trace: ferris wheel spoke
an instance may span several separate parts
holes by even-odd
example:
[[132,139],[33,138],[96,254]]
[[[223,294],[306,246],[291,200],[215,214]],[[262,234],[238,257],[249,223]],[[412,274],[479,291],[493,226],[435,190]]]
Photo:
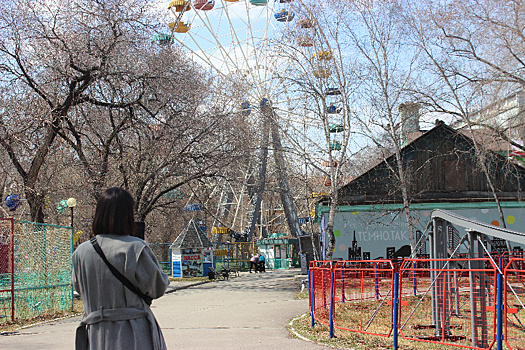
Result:
[[[299,127],[292,126],[288,129],[283,129],[282,132],[288,141],[293,145],[295,149],[300,149],[303,147],[300,143],[314,145],[313,149],[324,149],[319,147],[320,140],[316,140],[312,137],[306,132],[303,133],[303,131],[299,129]],[[292,131],[302,136],[300,139],[292,134]]]
[[[238,60],[244,62],[241,65],[241,70],[244,69],[246,74],[250,75],[251,79],[254,81],[258,79],[255,74],[256,72],[252,69],[252,65],[250,65],[250,56],[252,53],[248,46],[245,50],[241,48],[245,45],[248,45],[249,39],[247,38],[243,40],[240,39],[237,34],[237,31],[233,31],[232,27],[232,35],[235,34],[232,40],[235,44],[233,48],[234,55],[241,55],[241,59]],[[232,24],[232,21],[230,17],[230,13],[226,10],[226,15],[228,18],[231,28]],[[247,28],[251,29],[249,21],[249,11],[248,13],[248,19]],[[253,87],[257,88],[260,86],[256,85]],[[247,29],[245,34],[248,35]]]
[[[328,62],[312,60],[313,50],[318,50],[323,46],[316,43],[311,47],[297,47],[296,40],[299,26],[288,18],[291,13],[301,14],[300,3],[283,3],[271,0],[264,6],[254,6],[255,0],[242,0],[237,2],[221,2],[208,11],[197,9],[187,17],[192,28],[183,35],[173,33],[175,42],[192,54],[194,61],[210,69],[214,74],[211,80],[214,97],[229,104],[241,112],[254,132],[256,142],[260,142],[258,151],[264,154],[251,157],[248,167],[260,170],[253,174],[248,170],[242,175],[243,179],[234,185],[227,181],[218,182],[215,189],[209,189],[217,198],[211,203],[218,206],[212,210],[215,222],[227,223],[237,230],[249,224],[249,232],[253,233],[254,223],[258,216],[254,209],[261,200],[262,192],[260,185],[254,195],[254,178],[264,183],[266,170],[259,167],[268,160],[269,155],[273,155],[275,168],[271,176],[277,176],[279,183],[286,183],[286,163],[284,158],[306,154],[311,163],[323,157],[317,150],[326,148],[319,145],[327,143],[327,135],[324,131],[322,121],[313,112],[325,107],[309,101],[308,88],[301,85],[302,80],[320,90],[329,83],[328,78],[314,82],[308,82],[309,75],[327,70]],[[297,220],[291,189],[287,186],[281,199],[288,223],[294,225],[290,220]],[[219,206],[226,206],[231,201],[231,220],[223,218]],[[291,232],[300,233],[300,228],[290,226]],[[265,125],[272,129],[263,137]],[[226,199],[229,192],[233,192],[231,200]],[[308,29],[310,36],[314,35],[314,29]],[[177,17],[177,21],[182,21],[182,14]],[[255,158],[259,164],[254,165]]]

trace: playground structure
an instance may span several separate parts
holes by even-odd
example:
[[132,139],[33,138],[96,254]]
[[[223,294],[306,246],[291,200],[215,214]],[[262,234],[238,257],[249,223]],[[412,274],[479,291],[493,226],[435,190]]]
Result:
[[73,308],[73,291],[71,282],[72,270],[71,260],[73,244],[71,227],[42,224],[15,220],[10,218],[0,218],[0,324],[11,321],[29,319],[43,315],[55,315]]
[[[398,336],[413,341],[434,343],[457,347],[476,349],[521,349],[525,335],[525,259],[522,251],[504,252],[496,241],[502,239],[525,244],[525,234],[468,219],[447,211],[436,210],[432,212],[432,220],[416,247],[421,246],[427,239],[431,244],[430,256],[423,258],[413,254],[409,259],[399,260],[319,261],[311,263],[309,275],[310,287],[310,311],[313,327],[316,321],[327,324],[331,338],[337,329],[392,338],[393,349],[398,349]],[[463,237],[458,237],[454,225],[466,228],[468,233]],[[459,250],[466,246],[466,255]],[[487,248],[489,240],[492,250]]]

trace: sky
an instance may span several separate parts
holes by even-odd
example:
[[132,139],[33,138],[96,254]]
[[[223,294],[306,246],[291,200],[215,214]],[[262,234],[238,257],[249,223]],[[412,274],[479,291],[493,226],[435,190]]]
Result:
[[[212,10],[206,11],[192,9],[183,13],[181,20],[192,27],[187,33],[174,33],[174,43],[190,53],[194,60],[201,63],[226,77],[240,77],[251,86],[251,92],[245,101],[256,108],[264,97],[270,99],[281,118],[282,127],[287,128],[291,135],[301,134],[308,140],[300,140],[303,144],[308,141],[323,142],[324,135],[319,132],[320,123],[312,121],[303,111],[305,95],[293,93],[287,78],[289,74],[296,74],[295,64],[279,53],[283,48],[296,46],[294,32],[307,31],[296,27],[299,15],[290,22],[278,22],[273,15],[283,10],[294,12],[295,3],[282,3],[272,0],[265,6],[256,6],[245,0],[231,3],[223,0],[218,0]],[[159,2],[167,12],[168,2]],[[307,55],[312,55],[314,48],[304,48],[310,51]],[[171,21],[176,22],[176,14],[172,14]],[[305,134],[305,121],[308,129]]]

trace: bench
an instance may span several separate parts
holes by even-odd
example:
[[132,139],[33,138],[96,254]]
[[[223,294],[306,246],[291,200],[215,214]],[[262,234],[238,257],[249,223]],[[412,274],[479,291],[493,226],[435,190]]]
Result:
[[228,280],[230,276],[231,271],[230,270],[226,268],[222,268],[222,270],[220,271],[216,271],[213,267],[209,267],[208,278],[211,280]]

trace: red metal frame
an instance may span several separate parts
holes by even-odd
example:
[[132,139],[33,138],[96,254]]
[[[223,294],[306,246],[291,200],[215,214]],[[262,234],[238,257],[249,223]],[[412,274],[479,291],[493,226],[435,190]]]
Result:
[[14,260],[14,218],[0,218],[0,223],[4,222],[8,222],[9,228],[9,232],[6,233],[9,235],[9,250],[8,248],[9,270],[8,275],[10,275],[10,289],[0,289],[0,292],[10,292],[11,295],[10,300],[10,313],[11,321],[15,320],[15,288],[14,273],[15,269]]
[[[520,310],[523,314],[525,311],[525,258],[510,258],[504,269],[504,281],[505,286],[504,291],[504,327],[503,331],[505,343],[510,350],[522,348],[514,343],[519,343],[521,347],[525,339],[525,329],[523,329],[522,337],[517,339],[509,335],[510,323],[515,324],[510,318],[518,319],[516,315]],[[520,299],[516,301],[512,290],[510,290],[509,285],[512,286],[513,276],[519,288],[513,288],[515,293],[519,294]],[[517,301],[517,305],[513,304],[511,308],[509,305]],[[525,328],[522,323],[520,327]]]
[[[495,308],[497,268],[489,258],[484,259],[405,259],[400,270],[401,277],[400,286],[401,290],[411,289],[414,270],[418,276],[420,271],[417,266],[421,264],[431,266],[421,271],[427,278],[417,278],[419,284],[427,283],[429,286],[415,296],[410,296],[410,293],[401,293],[400,315],[409,314],[405,320],[400,316],[400,334],[404,339],[434,343],[457,347],[475,349],[490,349],[495,342],[496,317]],[[432,314],[430,320],[422,314],[427,309],[417,310],[425,298],[430,296],[437,304],[431,304]],[[418,334],[417,329],[426,329],[436,333],[432,336]],[[464,312],[471,315],[471,319],[460,318],[455,312]],[[409,323],[411,319],[427,323],[418,325]],[[468,279],[468,283],[462,289],[460,279]],[[465,268],[472,263],[482,266],[477,268]],[[416,306],[409,310],[408,303],[416,301]],[[460,324],[455,325],[450,323],[454,316]],[[462,294],[464,301],[461,307],[459,301]],[[476,289],[472,284],[479,283],[480,287]],[[474,312],[465,305],[468,301]],[[440,327],[435,324],[436,319],[441,322]],[[409,283],[409,288],[402,288],[405,283]],[[471,335],[465,335],[470,329]],[[454,334],[454,327],[459,330]],[[456,311],[453,304],[456,300]],[[493,339],[488,339],[491,333]],[[412,327],[404,328],[407,324]],[[488,302],[489,306],[484,306]]]
[[[446,346],[482,350],[495,349],[496,337],[496,305],[498,268],[490,258],[466,259],[418,259],[407,259],[395,263],[389,260],[351,261],[314,261],[310,263],[312,291],[312,307],[314,319],[329,327],[331,310],[334,328],[349,331],[386,337],[393,335],[393,326],[391,321],[388,331],[370,331],[368,327],[370,320],[377,316],[369,313],[377,299],[382,299],[384,304],[389,305],[390,320],[393,321],[393,293],[389,293],[387,289],[393,290],[393,276],[398,266],[400,271],[399,294],[400,300],[398,325],[401,336],[407,340],[441,344]],[[525,312],[525,257],[516,258],[502,253],[501,260],[507,264],[504,270],[504,319],[504,341],[509,349],[520,349],[525,338],[525,320],[510,324],[509,317],[514,317],[513,313],[520,311]],[[344,304],[354,305],[359,311],[359,319],[347,320],[339,319]],[[433,336],[418,337],[423,331],[419,333],[413,329],[429,329]],[[509,290],[508,281],[514,283],[519,302]],[[415,321],[428,323],[419,328],[412,326]],[[330,293],[332,273],[334,280],[333,294]],[[514,330],[511,337],[510,326],[515,327],[519,323],[518,331]],[[519,303],[519,308],[514,307],[513,303]],[[523,327],[522,337],[519,327]],[[428,322],[429,314],[433,320]],[[386,314],[380,317],[384,321]],[[440,321],[436,327],[435,320]],[[328,305],[334,305],[332,310]]]
[[[310,268],[313,272],[312,275],[313,279],[312,283],[313,287],[312,294],[312,308],[315,320],[327,326],[329,325],[329,310],[326,309],[329,304],[326,299],[326,294],[327,290],[330,291],[330,283],[332,267],[332,262],[328,261],[310,261]],[[315,311],[319,309],[319,313]],[[319,298],[319,303],[316,302]]]
[[[312,307],[315,320],[329,327],[329,316],[331,311],[334,318],[334,328],[366,334],[388,337],[392,334],[392,322],[389,322],[388,328],[382,332],[375,332],[367,330],[375,318],[375,314],[369,315],[365,309],[366,302],[377,300],[378,305],[376,311],[383,305],[388,308],[388,315],[392,321],[393,300],[393,293],[387,291],[379,294],[381,298],[377,298],[377,288],[378,284],[384,287],[385,283],[377,283],[378,280],[387,281],[388,289],[393,291],[393,282],[394,266],[390,260],[375,260],[373,261],[336,261],[311,262],[310,267],[313,276]],[[344,324],[338,317],[337,309],[346,303],[354,305],[358,303],[360,308],[360,318],[358,324]],[[332,273],[334,271],[334,285],[333,294],[329,293]],[[327,293],[334,301],[333,308],[329,310],[330,301],[326,298]],[[358,294],[353,291],[353,286],[357,286],[359,290]],[[377,321],[385,321],[382,317]],[[365,325],[365,319],[369,319]]]

